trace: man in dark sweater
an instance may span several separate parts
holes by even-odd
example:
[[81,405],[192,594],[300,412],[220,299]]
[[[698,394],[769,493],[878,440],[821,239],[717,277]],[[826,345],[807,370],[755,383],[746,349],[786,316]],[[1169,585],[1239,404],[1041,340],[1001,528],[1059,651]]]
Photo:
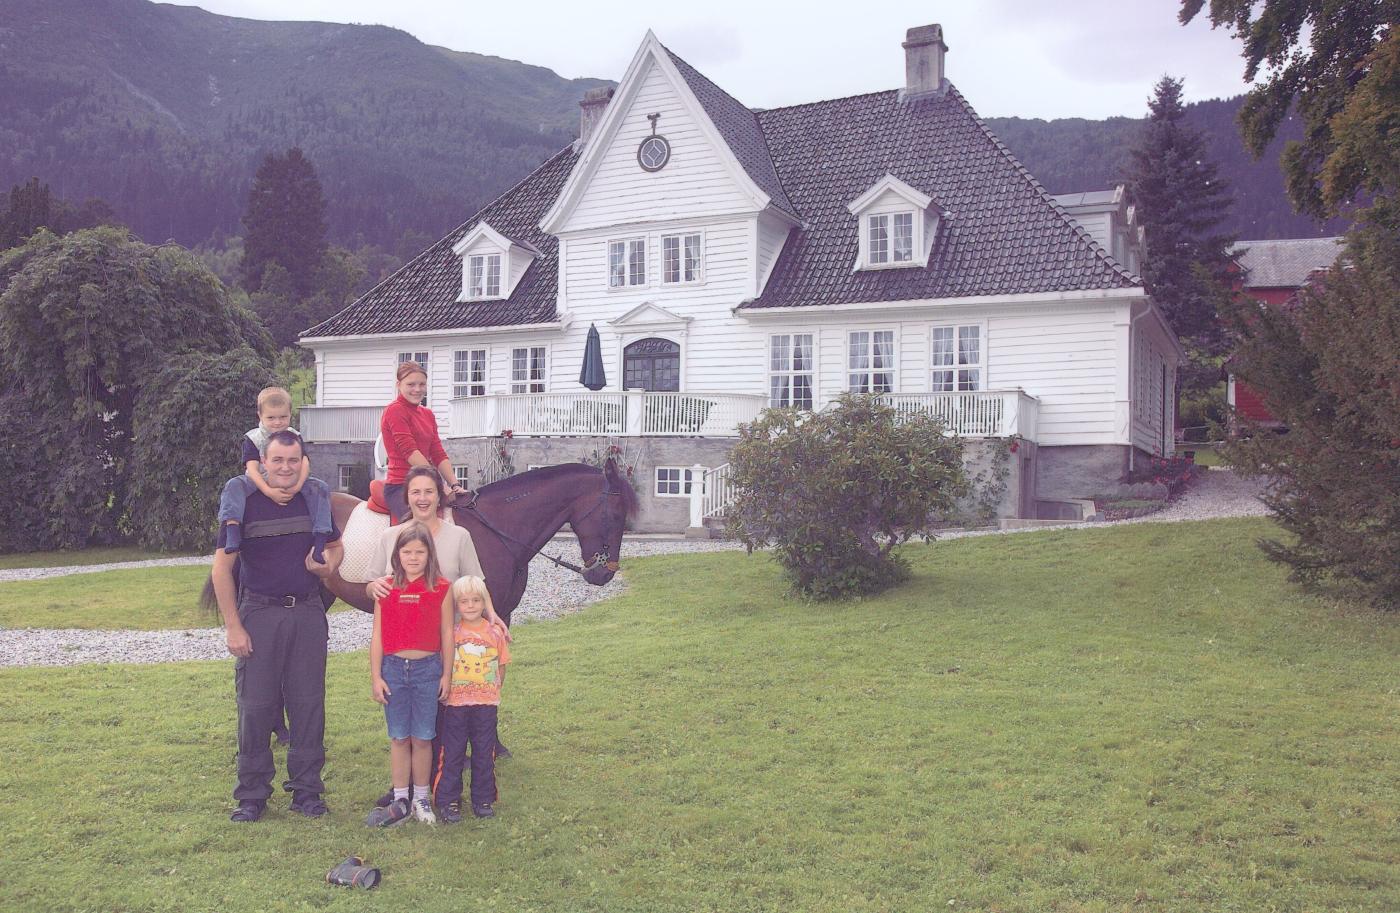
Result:
[[[319,583],[337,570],[342,556],[338,530],[332,527],[324,565],[310,560],[313,544],[312,519],[306,503],[299,493],[283,506],[257,491],[247,498],[240,553],[227,553],[221,527],[211,578],[225,626],[228,651],[234,655],[238,716],[238,783],[233,794],[238,806],[231,816],[233,821],[256,822],[266,810],[275,770],[269,739],[285,705],[291,733],[286,788],[293,793],[291,810],[312,818],[327,813],[322,794],[325,678],[328,626]],[[283,430],[270,436],[262,462],[271,487],[286,490],[296,485],[304,455],[300,438]]]

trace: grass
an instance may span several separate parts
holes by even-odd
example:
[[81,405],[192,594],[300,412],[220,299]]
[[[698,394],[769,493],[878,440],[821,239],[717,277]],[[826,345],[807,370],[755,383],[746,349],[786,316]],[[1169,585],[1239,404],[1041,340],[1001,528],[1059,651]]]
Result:
[[1204,467],[1218,467],[1229,466],[1219,452],[1220,443],[1202,443],[1198,444],[1178,443],[1176,449],[1178,454],[1188,449],[1195,453],[1194,461],[1196,465]]
[[27,568],[76,566],[159,559],[183,556],[178,554],[156,552],[135,547],[112,547],[75,550],[65,550],[6,554],[0,555],[0,570]]
[[[359,822],[387,771],[381,717],[367,696],[364,654],[331,656],[328,689],[328,819],[312,822],[290,816],[280,795],[263,823],[239,827],[225,821],[234,745],[229,663],[6,670],[0,716],[0,784],[8,815],[0,836],[0,893],[7,909],[159,911],[460,910],[465,905],[516,911],[1075,911],[1389,911],[1400,909],[1399,619],[1295,591],[1250,543],[1268,524],[1249,519],[991,537],[911,547],[916,577],[900,591],[851,606],[809,606],[791,600],[767,557],[720,553],[627,561],[628,593],[561,621],[518,628],[502,733],[517,755],[500,765],[500,818],[448,828],[369,832]],[[324,885],[324,872],[352,852],[383,868],[384,884],[370,895]]]
[[[89,573],[37,580],[0,582],[0,628],[70,628],[92,630],[157,630],[213,627],[221,623],[217,616],[202,609],[197,602],[210,572],[207,566],[145,568]],[[331,611],[345,611],[349,606],[338,601]]]

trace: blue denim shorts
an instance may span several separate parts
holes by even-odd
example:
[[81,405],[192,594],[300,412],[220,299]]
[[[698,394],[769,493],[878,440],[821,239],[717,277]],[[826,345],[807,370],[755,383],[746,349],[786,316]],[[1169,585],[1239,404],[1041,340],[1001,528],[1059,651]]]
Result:
[[411,659],[390,655],[382,657],[381,673],[390,693],[385,713],[389,739],[412,738],[430,740],[434,738],[442,669],[441,655],[435,654],[421,659]]

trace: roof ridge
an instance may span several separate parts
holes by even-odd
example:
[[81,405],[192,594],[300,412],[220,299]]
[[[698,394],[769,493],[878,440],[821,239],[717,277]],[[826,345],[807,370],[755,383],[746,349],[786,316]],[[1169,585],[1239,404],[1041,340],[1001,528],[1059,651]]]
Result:
[[958,101],[980,130],[1014,167],[1018,174],[1022,176],[1063,221],[1083,240],[1088,242],[1090,249],[1121,277],[1136,285],[1143,285],[1143,280],[1126,269],[1055,200],[986,124],[953,84],[948,82],[948,92]]
[[573,151],[571,142],[547,158],[518,181],[489,202],[480,207],[468,218],[373,286],[339,311],[298,334],[298,338],[312,336],[314,331],[337,319],[419,262],[439,250],[444,243],[456,237],[475,221],[479,220],[482,214],[530,181],[535,175],[551,165],[560,157]]
[[899,89],[888,89],[869,92],[793,104],[759,109],[752,109],[756,115],[785,111],[789,111],[799,108],[852,100],[888,94],[898,94]]

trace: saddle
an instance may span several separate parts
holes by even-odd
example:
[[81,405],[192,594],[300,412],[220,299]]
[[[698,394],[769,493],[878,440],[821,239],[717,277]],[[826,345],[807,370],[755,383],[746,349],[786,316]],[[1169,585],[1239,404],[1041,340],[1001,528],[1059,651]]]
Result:
[[388,515],[390,511],[384,499],[384,479],[373,479],[369,485],[369,499],[367,503],[370,510],[380,514]]

